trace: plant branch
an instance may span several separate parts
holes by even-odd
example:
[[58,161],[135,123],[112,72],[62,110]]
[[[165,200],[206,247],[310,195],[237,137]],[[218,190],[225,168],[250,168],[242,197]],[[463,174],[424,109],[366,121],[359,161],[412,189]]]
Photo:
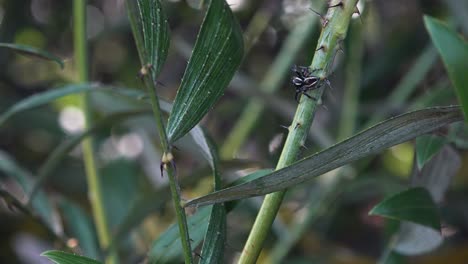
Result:
[[[330,3],[330,7],[325,18],[322,22],[323,28],[319,39],[314,57],[310,67],[316,76],[321,78],[322,84],[319,88],[311,92],[310,96],[318,100],[312,100],[302,95],[293,121],[289,128],[289,133],[279,160],[276,167],[278,169],[285,167],[293,163],[296,159],[300,148],[304,143],[305,136],[312,123],[315,112],[319,99],[322,95],[329,69],[333,63],[334,56],[339,48],[340,42],[345,38],[351,16],[355,10],[357,0],[342,0],[338,2]],[[286,191],[281,191],[266,196],[238,262],[243,264],[250,263],[255,263],[260,253],[267,235],[280,206]]]
[[[88,195],[92,209],[99,241],[101,248],[107,248],[110,243],[110,232],[107,217],[105,212],[102,188],[102,183],[98,171],[96,162],[94,140],[91,136],[82,142],[84,164],[87,178],[88,188]],[[78,72],[78,82],[87,82],[89,78],[88,75],[88,54],[86,38],[86,0],[74,0],[73,4],[74,30],[74,50],[76,67]],[[88,127],[92,126],[92,109],[90,105],[88,93],[86,93],[81,97],[82,107],[85,117],[85,126]],[[111,253],[105,262],[110,264],[118,263],[116,251]]]
[[164,152],[163,154],[161,166],[167,173],[169,180],[169,184],[171,192],[171,195],[176,214],[184,255],[185,264],[193,263],[192,254],[186,216],[185,211],[181,204],[180,188],[177,182],[173,158],[171,151],[171,147],[168,140],[162,116],[162,112],[159,103],[155,90],[154,80],[152,78],[151,74],[147,74],[143,76],[145,85],[149,94],[154,117],[159,135],[162,148]]

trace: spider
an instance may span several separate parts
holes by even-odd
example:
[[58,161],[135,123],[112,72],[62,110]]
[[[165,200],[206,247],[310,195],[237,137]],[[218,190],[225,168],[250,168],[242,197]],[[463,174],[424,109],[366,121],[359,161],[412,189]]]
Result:
[[299,95],[301,95],[302,94],[306,96],[311,99],[316,99],[306,93],[309,91],[319,88],[320,78],[316,76],[312,75],[312,72],[309,67],[302,66],[298,66],[294,65],[291,70],[296,73],[297,76],[292,77],[292,82],[296,89],[295,94],[295,99],[298,103]]

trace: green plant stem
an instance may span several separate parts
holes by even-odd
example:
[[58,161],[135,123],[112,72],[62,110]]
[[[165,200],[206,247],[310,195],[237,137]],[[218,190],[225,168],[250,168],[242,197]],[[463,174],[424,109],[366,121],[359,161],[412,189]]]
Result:
[[[324,24],[310,68],[316,70],[314,74],[321,78],[326,78],[328,69],[333,62],[334,56],[340,42],[345,38],[350,19],[355,9],[357,0],[341,0],[341,5],[333,8],[329,8],[326,17],[330,19]],[[309,94],[318,100],[312,100],[304,96],[301,97],[294,119],[289,129],[289,133],[276,168],[279,169],[287,166],[291,164],[295,161],[300,148],[303,145],[306,133],[311,126],[319,98],[321,97],[325,84],[322,83],[319,89],[315,90]],[[255,263],[260,253],[267,235],[280,206],[286,191],[273,193],[266,196],[238,262],[243,264],[250,263]]]
[[[101,248],[107,248],[111,241],[109,227],[107,217],[105,212],[102,188],[102,183],[97,168],[95,153],[94,139],[90,137],[82,141],[83,156],[88,186],[88,195],[91,205]],[[78,82],[87,82],[89,78],[88,75],[88,57],[86,35],[86,0],[74,0],[73,4],[74,30],[74,47],[76,66],[78,73]],[[88,127],[92,126],[92,109],[89,102],[88,93],[82,95],[82,107],[85,117],[85,126]],[[105,263],[118,263],[117,252],[111,252]]]
[[[164,168],[168,175],[171,194],[175,211],[184,253],[184,259],[186,264],[193,263],[192,254],[186,216],[184,208],[182,206],[180,196],[180,188],[177,181],[175,171],[171,163],[166,163]],[[160,139],[161,145],[165,155],[170,154],[172,157],[171,151],[171,147],[168,141],[164,123],[162,117],[162,113],[156,93],[153,84],[155,83],[152,79],[151,74],[147,74],[144,78],[145,85],[148,91],[156,124]]]
[[[362,27],[362,21],[354,19],[351,23],[349,31],[348,42],[349,44],[346,50],[347,58],[345,67],[346,75],[345,89],[343,99],[343,110],[340,119],[338,142],[350,136],[354,133],[358,109],[360,78],[363,48]],[[285,258],[291,249],[297,242],[308,228],[312,224],[324,213],[329,210],[332,203],[336,198],[345,175],[350,168],[342,167],[332,175],[327,176],[332,177],[332,181],[320,182],[314,191],[306,205],[308,209],[306,215],[302,221],[292,225],[290,235],[278,242],[273,249],[271,258],[274,263],[283,263]]]
[[[279,89],[290,71],[291,67],[296,56],[305,44],[308,38],[312,33],[318,19],[315,15],[308,15],[303,21],[299,21],[297,25],[294,29],[288,36],[283,47],[261,82],[259,89],[266,93],[272,93]],[[240,117],[232,129],[220,151],[221,157],[225,159],[232,158],[244,142],[257,122],[265,107],[261,101],[252,99],[243,111]]]

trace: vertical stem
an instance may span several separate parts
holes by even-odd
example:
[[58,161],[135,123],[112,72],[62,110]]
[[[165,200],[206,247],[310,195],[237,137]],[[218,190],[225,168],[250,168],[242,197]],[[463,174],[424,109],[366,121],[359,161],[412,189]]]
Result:
[[[362,59],[363,41],[361,32],[362,27],[361,20],[355,20],[350,24],[348,47],[346,54],[348,55],[346,63],[346,73],[345,90],[343,98],[343,109],[340,121],[340,126],[338,140],[349,137],[354,132],[357,114],[358,99],[358,95],[360,83],[360,72]],[[321,182],[306,204],[307,210],[306,215],[302,221],[298,222],[293,225],[289,236],[277,243],[274,248],[272,254],[273,263],[283,263],[285,258],[291,249],[303,235],[305,230],[318,219],[319,216],[328,210],[339,192],[339,187],[343,180],[344,168],[342,166],[330,182]]]
[[[100,179],[97,168],[96,163],[94,140],[91,136],[82,142],[84,164],[87,178],[88,188],[88,195],[90,202],[101,248],[107,248],[110,243],[110,235],[108,221],[105,213],[101,179]],[[86,0],[74,0],[73,5],[74,47],[74,51],[76,66],[78,73],[78,82],[86,82],[89,80],[88,65],[88,53],[86,39]],[[88,95],[84,94],[81,99],[82,107],[85,117],[85,127],[92,127],[92,110],[89,101]],[[107,259],[105,263],[118,263],[117,253],[114,250]]]
[[[311,69],[316,70],[315,74],[322,79],[322,85],[317,89],[310,93],[311,97],[319,99],[323,92],[325,79],[328,73],[327,71],[333,62],[334,56],[341,41],[345,38],[350,19],[355,9],[357,0],[343,0],[339,1],[330,1],[331,6],[336,6],[329,8],[319,40],[313,60],[310,67]],[[239,263],[255,263],[260,253],[267,235],[280,206],[286,191],[280,191],[266,196],[244,248],[240,257]],[[300,148],[304,143],[306,133],[312,123],[317,105],[318,100],[312,100],[302,95],[300,100],[293,122],[289,128],[289,133],[276,168],[279,169],[287,166],[291,164],[295,161]]]
[[181,203],[180,194],[180,189],[176,177],[175,170],[172,166],[171,162],[173,158],[167,136],[162,116],[162,112],[159,103],[153,84],[155,83],[152,79],[151,74],[146,74],[144,78],[145,85],[148,91],[156,124],[160,138],[161,144],[164,152],[163,157],[163,166],[168,175],[171,194],[175,211],[184,254],[184,259],[186,264],[193,263],[191,247],[186,215]]

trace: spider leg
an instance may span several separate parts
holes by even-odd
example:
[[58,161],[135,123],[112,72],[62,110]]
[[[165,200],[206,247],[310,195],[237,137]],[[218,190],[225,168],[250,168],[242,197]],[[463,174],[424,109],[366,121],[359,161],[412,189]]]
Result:
[[334,90],[333,87],[332,87],[330,82],[328,78],[325,78],[323,81],[330,89],[331,90],[333,91]]
[[314,87],[314,88],[302,91],[301,93],[310,99],[315,101],[319,101],[319,98],[314,97],[308,94],[307,92],[315,89],[319,87]]
[[291,71],[292,71],[299,77],[303,79],[304,77],[302,73],[301,66],[293,65],[291,69]]
[[305,91],[301,93],[310,99],[316,99],[314,98],[308,94],[307,93],[306,91]]

